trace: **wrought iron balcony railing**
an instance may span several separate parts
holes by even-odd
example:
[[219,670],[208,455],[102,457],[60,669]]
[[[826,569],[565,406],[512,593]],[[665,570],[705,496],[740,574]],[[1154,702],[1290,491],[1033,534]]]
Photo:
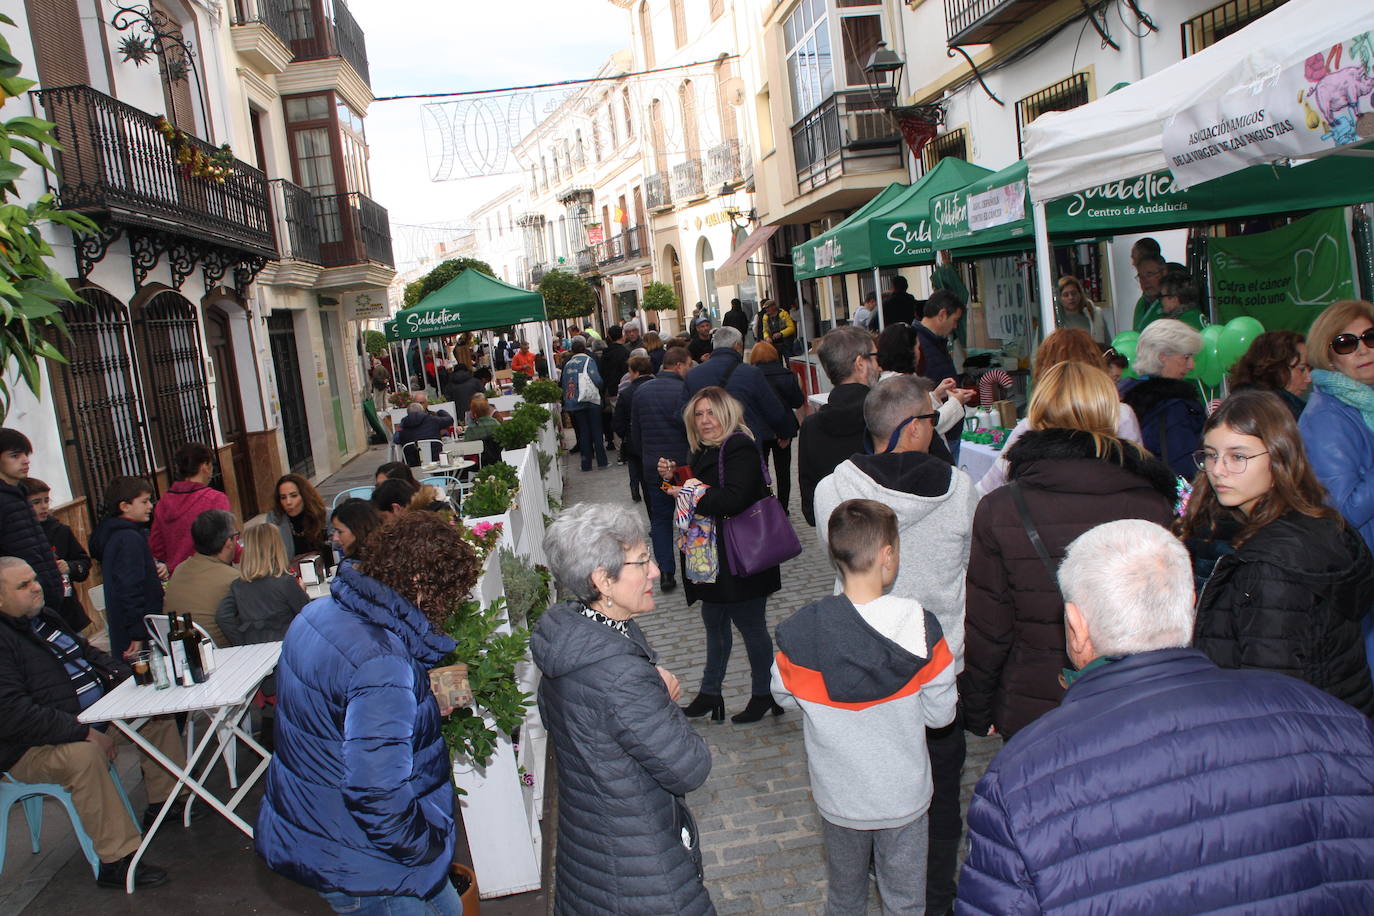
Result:
[[529,286],[536,289],[549,269],[549,265],[545,263],[539,263],[531,268],[529,274]]
[[644,252],[641,227],[630,227],[624,231],[596,245],[594,251],[597,264],[602,266],[613,265],[625,260],[631,260],[641,257]]
[[900,165],[901,137],[887,110],[893,103],[893,90],[874,94],[866,90],[837,93],[828,98],[793,126],[793,150],[799,186],[804,192],[844,175],[847,161],[887,156],[895,158],[894,168]]
[[643,228],[637,226],[627,229],[624,235],[625,243],[625,258],[634,259],[644,256],[645,252]]
[[944,0],[948,42],[950,46],[988,43],[1027,20],[1036,13],[1052,4],[1055,0]]
[[668,174],[667,172],[657,172],[646,177],[644,185],[647,207],[652,210],[665,208],[671,206],[673,201],[673,196]]
[[327,268],[376,262],[394,268],[394,260],[388,213],[384,208],[358,191],[342,194],[314,196],[314,207],[320,233],[321,264]]
[[1182,23],[1180,27],[1183,57],[1190,56],[1232,34],[1267,13],[1283,5],[1288,0],[1227,0]]
[[593,251],[589,248],[584,248],[576,251],[575,261],[578,272],[589,272],[595,269],[596,263]]
[[194,174],[186,158],[196,156],[218,162],[224,154],[199,138],[189,137],[177,148],[158,127],[160,119],[87,86],[76,85],[35,91],[63,149],[55,160],[61,179],[57,195],[63,208],[110,216],[116,222],[155,228],[270,257],[275,253],[266,177],[257,168],[232,157],[226,162],[228,173],[219,178]]
[[313,196],[306,190],[285,179],[274,179],[270,181],[273,224],[278,257],[284,259],[294,259],[321,264],[321,237]]
[[690,200],[705,197],[705,192],[701,159],[690,159],[674,166],[672,170],[672,192],[675,199],[682,200]]
[[352,16],[343,0],[332,0],[332,15],[322,0],[312,0],[308,7],[301,3],[288,0],[258,0],[259,3],[277,3],[287,10],[290,41],[294,59],[298,61],[340,57],[347,61],[370,87],[370,78],[364,33]]
[[740,151],[740,142],[736,139],[728,139],[724,143],[712,148],[708,152],[705,182],[709,191],[714,192],[723,184],[734,184],[742,179]]
[[232,0],[231,25],[243,25],[260,22],[265,25],[284,43],[289,45],[292,39],[291,15],[282,0]]

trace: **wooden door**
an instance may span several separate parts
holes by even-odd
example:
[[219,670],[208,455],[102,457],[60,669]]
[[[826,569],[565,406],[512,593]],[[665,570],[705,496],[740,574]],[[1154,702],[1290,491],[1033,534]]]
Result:
[[228,315],[219,308],[213,307],[206,310],[205,323],[208,348],[216,379],[215,394],[216,407],[222,435],[229,448],[237,486],[238,505],[242,519],[253,518],[259,511],[242,405],[242,394],[239,384],[233,346],[232,332]]

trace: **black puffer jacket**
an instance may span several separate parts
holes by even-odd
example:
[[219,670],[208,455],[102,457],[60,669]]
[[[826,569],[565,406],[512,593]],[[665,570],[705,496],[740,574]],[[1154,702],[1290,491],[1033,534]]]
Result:
[[550,608],[540,619],[530,640],[533,658],[543,675],[538,691],[539,708],[555,750],[559,776],[558,854],[554,912],[558,914],[695,914],[715,913],[696,865],[679,839],[679,797],[703,785],[711,769],[710,750],[673,703],[655,667],[656,656],[636,623],[629,622],[629,637],[582,615],[577,602],[562,602]]
[[[1062,598],[1030,541],[1008,487],[1002,487],[985,496],[975,511],[967,584],[965,667],[958,682],[967,730],[981,735],[993,724],[1007,738],[1058,704],[1064,692],[1058,677],[1067,665]],[[1128,449],[1123,464],[1095,457],[1091,435],[1064,429],[1029,431],[1008,451],[1009,480],[1021,486],[1028,510],[1054,563],[1061,562],[1072,539],[1098,525],[1121,519],[1142,519],[1166,526],[1170,524],[1176,485],[1174,475],[1159,461]]]
[[467,367],[459,363],[450,374],[442,390],[445,399],[454,403],[456,418],[461,422],[467,419],[471,397],[484,391],[484,383],[476,378]]
[[[68,562],[69,577],[72,582],[83,582],[88,578],[92,564],[91,558],[70,527],[51,516],[40,524],[57,557]],[[57,610],[71,629],[75,632],[80,632],[92,623],[80,599],[73,594],[65,596]]]
[[1165,462],[1179,476],[1192,481],[1198,470],[1192,456],[1201,444],[1202,431],[1206,421],[1206,410],[1200,399],[1197,385],[1190,380],[1148,377],[1140,380],[1124,380],[1121,385],[1121,400],[1133,409],[1139,421],[1143,444],[1147,450]]
[[1369,715],[1374,715],[1374,689],[1361,635],[1361,620],[1374,602],[1374,559],[1356,531],[1338,520],[1290,512],[1261,529],[1231,554],[1221,556],[1199,596],[1195,645],[1221,667],[1269,669],[1304,680]]
[[724,485],[720,481],[718,457],[722,449],[712,446],[704,447],[692,455],[690,462],[692,475],[709,487],[697,503],[697,513],[716,519],[716,540],[719,570],[713,583],[696,583],[686,577],[684,560],[681,579],[684,584],[684,594],[689,605],[701,600],[716,603],[731,603],[765,597],[781,588],[780,567],[773,567],[749,576],[734,576],[729,569],[721,520],[742,513],[767,493],[758,444],[746,435],[736,434],[727,439],[724,445]]
[[801,426],[798,449],[798,478],[803,516],[808,524],[815,528],[814,497],[816,486],[844,461],[863,451],[865,428],[862,405],[869,391],[868,386],[856,383],[842,383],[833,388],[825,405],[805,419]]
[[[69,743],[84,740],[89,728],[77,720],[80,708],[72,680],[53,652],[32,632],[28,619],[0,614],[0,771],[9,770],[30,747]],[[42,612],[47,622],[69,632],[81,648],[82,654],[100,676],[107,690],[131,674],[128,667],[91,645],[68,628],[56,612],[46,608]]]
[[51,544],[37,519],[27,493],[22,486],[0,481],[0,556],[12,556],[25,560],[33,568],[43,589],[45,604],[51,608],[59,608],[64,597],[60,573],[57,568]]

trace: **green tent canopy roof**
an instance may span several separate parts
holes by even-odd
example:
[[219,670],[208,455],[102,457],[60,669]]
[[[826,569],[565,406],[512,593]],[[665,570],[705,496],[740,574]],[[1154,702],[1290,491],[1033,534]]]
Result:
[[393,321],[384,323],[384,331],[388,340],[396,340],[431,337],[546,320],[545,306],[542,294],[505,283],[473,269],[467,269],[412,307],[398,312]]
[[[820,235],[792,248],[794,273],[797,279],[807,279],[844,272],[835,269],[831,262],[835,248],[837,235],[844,229],[861,223],[888,204],[910,186],[894,181],[862,206],[839,223]],[[821,266],[817,267],[818,260]]]

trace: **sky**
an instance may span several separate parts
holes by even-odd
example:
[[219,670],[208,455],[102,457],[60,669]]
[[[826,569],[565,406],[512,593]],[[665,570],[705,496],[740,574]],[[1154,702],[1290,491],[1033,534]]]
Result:
[[[349,8],[365,33],[373,94],[378,97],[406,93],[497,88],[592,76],[609,55],[629,44],[629,13],[604,0],[352,0]],[[461,225],[468,213],[521,179],[520,175],[438,182],[431,181],[422,126],[421,101],[373,102],[366,119],[373,199],[388,209],[392,224]],[[406,235],[415,240],[418,234],[393,228],[398,260],[406,258]]]

